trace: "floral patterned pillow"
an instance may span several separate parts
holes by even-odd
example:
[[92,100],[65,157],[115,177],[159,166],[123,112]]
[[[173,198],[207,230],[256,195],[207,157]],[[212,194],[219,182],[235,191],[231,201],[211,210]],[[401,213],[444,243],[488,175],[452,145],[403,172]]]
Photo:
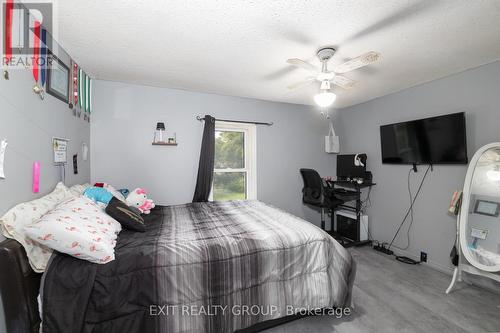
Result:
[[85,197],[74,197],[61,203],[54,209],[46,214],[39,220],[32,224],[25,227],[26,234],[33,240],[60,252],[68,254],[74,257],[89,261],[95,263],[103,264],[114,260],[114,250],[116,243],[117,235],[121,230],[121,224],[106,214],[91,200]]
[[54,208],[60,203],[73,196],[69,190],[63,183],[59,183],[51,193],[38,199],[32,201],[19,204],[8,211],[5,215],[0,218],[0,226],[2,233],[5,237],[14,239],[23,245],[28,257],[31,266],[35,272],[44,272],[47,263],[52,253],[51,249],[35,241],[33,241],[25,235],[24,227],[38,220],[45,214]]

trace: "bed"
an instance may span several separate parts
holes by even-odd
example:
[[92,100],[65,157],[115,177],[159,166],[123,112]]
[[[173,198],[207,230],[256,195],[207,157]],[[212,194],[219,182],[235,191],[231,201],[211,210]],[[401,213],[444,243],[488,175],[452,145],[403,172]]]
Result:
[[[235,201],[220,203],[197,203],[165,207],[159,206],[146,216],[146,233],[137,233],[124,230],[119,234],[115,260],[105,265],[97,265],[62,254],[53,255],[41,283],[42,312],[44,332],[211,332],[256,331],[286,320],[298,318],[294,314],[306,309],[335,308],[349,306],[355,273],[355,264],[347,251],[322,230],[301,219],[258,201]],[[28,304],[34,297],[33,292],[21,287],[19,292],[26,294],[24,302],[30,314],[18,320],[27,320],[25,332],[37,325],[37,318]],[[5,287],[2,281],[2,297]],[[7,298],[6,307],[11,306]]]

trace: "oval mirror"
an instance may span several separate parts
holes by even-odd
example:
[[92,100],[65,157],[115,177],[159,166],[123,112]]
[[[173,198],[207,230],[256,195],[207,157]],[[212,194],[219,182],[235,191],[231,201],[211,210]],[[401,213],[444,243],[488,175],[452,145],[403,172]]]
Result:
[[469,263],[482,270],[492,272],[500,271],[500,143],[493,143],[480,148],[475,154],[470,163],[465,180],[462,205],[460,215],[460,242],[463,254]]

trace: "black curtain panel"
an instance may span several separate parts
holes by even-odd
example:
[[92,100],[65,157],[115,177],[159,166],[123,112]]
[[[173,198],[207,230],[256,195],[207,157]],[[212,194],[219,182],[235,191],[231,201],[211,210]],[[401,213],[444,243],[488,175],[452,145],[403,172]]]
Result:
[[205,120],[199,164],[196,187],[193,199],[193,202],[207,202],[210,194],[213,179],[215,146],[215,118],[205,114]]

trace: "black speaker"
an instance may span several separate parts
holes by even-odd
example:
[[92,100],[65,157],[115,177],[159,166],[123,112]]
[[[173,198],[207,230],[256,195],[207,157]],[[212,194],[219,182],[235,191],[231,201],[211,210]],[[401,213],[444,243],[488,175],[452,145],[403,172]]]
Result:
[[337,221],[337,234],[338,234],[353,241],[359,241],[357,231],[357,220],[349,218],[345,216],[338,214],[340,215],[336,215]]
[[370,171],[366,171],[365,173],[364,180],[363,178],[364,183],[372,183],[373,180],[373,176],[371,172]]

